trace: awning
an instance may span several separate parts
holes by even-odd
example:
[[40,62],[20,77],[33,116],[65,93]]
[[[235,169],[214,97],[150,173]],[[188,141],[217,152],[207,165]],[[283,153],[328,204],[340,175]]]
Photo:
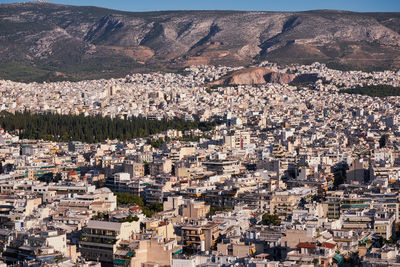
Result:
[[118,259],[114,259],[113,263],[114,261],[114,264],[121,265],[125,265],[126,261],[124,260]]
[[173,251],[173,255],[176,255],[182,253],[182,249],[180,249],[174,252]]
[[342,263],[343,261],[343,256],[339,255],[340,254],[335,254],[333,258],[338,264]]
[[133,257],[134,255],[134,253],[132,252],[128,252],[126,255],[126,256]]

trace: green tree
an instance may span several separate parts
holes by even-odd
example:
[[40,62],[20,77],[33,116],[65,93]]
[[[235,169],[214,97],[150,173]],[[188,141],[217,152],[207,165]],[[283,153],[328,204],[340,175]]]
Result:
[[55,176],[54,179],[55,182],[58,182],[62,180],[62,176],[61,173],[58,172]]
[[150,209],[147,207],[142,207],[142,212],[145,216],[150,218],[156,213],[155,211]]
[[151,202],[153,203],[148,203],[146,206],[142,207],[142,211],[145,216],[147,217],[151,217],[155,214],[159,212],[163,211],[163,204],[158,202]]
[[130,213],[126,218],[122,219],[121,222],[130,222],[137,221],[140,219],[136,216],[133,217]]
[[224,207],[212,206],[211,205],[210,210],[208,214],[208,216],[211,216],[216,215],[214,214],[218,211],[229,211],[233,209],[230,207]]
[[[197,128],[203,131],[210,131],[218,122],[210,122],[188,121],[182,119],[162,120],[149,120],[145,118],[139,118],[135,117],[129,118],[117,118],[103,117],[99,115],[95,116],[71,115],[47,114],[36,114],[28,112],[17,112],[14,114],[4,111],[0,112],[0,126],[7,131],[18,133],[21,138],[34,139],[40,139],[65,142],[73,140],[77,141],[81,141],[89,143],[105,141],[107,139],[119,139],[123,141],[134,138],[150,136],[170,129],[176,129],[184,131]],[[150,140],[149,143],[158,148],[166,141],[161,138],[157,140]]]
[[99,212],[99,214],[98,212],[96,216],[95,214],[92,218],[94,220],[100,220],[100,221],[104,219],[105,217],[105,215],[103,213]]
[[141,206],[141,208],[144,204],[143,201],[140,196],[130,194],[128,193],[116,193],[117,197],[117,204],[120,205],[134,205]]
[[150,210],[154,210],[155,212],[159,212],[163,211],[163,203],[155,202],[153,202],[149,204],[149,208]]
[[[163,203],[155,202],[149,203],[145,206],[141,197],[127,193],[116,193],[117,199],[117,204],[120,205],[136,205],[141,207],[143,214],[147,217],[151,217],[155,214],[159,212],[163,211]],[[135,217],[130,216],[132,217],[127,216],[129,217],[129,221],[135,221],[139,220],[139,218],[135,216]]]
[[51,172],[47,173],[46,173],[39,177],[38,179],[39,181],[48,183],[52,182],[56,182],[55,179],[54,174]]
[[263,225],[270,225],[279,226],[281,223],[281,221],[278,215],[266,213],[262,216],[262,221]]
[[394,87],[390,85],[382,84],[381,85],[377,85],[361,86],[355,88],[349,89],[343,89],[339,91],[341,93],[358,94],[371,96],[376,97],[398,96],[400,95],[400,87]]

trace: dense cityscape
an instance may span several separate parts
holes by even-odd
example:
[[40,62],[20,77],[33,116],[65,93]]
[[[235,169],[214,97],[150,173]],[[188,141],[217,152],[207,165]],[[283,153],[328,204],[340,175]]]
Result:
[[[312,81],[237,85],[211,85],[225,75],[245,69],[219,66],[190,66],[181,73],[132,74],[120,79],[87,80],[78,82],[20,83],[6,80],[0,80],[1,113],[0,158],[0,246],[2,266],[248,266],[400,266],[400,152],[400,96],[379,97],[345,93],[352,88],[386,85],[395,88],[400,87],[400,71],[365,72],[331,70],[323,64],[281,66],[264,62],[252,68],[267,68],[277,73],[312,78]],[[56,133],[44,133],[39,140],[24,136],[25,125],[11,127],[8,118],[27,112],[41,116],[67,116],[74,132],[82,131],[76,120],[81,118],[128,121],[153,127],[164,121],[166,130],[128,138],[125,128],[114,129],[123,139],[111,138],[110,130],[101,134],[93,130],[94,139],[87,143],[71,132],[66,139]],[[165,124],[178,119],[180,124]]]

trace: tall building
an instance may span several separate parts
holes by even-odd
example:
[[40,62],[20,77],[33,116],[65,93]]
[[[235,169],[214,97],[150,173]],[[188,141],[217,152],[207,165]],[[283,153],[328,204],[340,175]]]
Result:
[[208,251],[211,247],[215,245],[215,242],[219,235],[218,227],[218,223],[209,223],[205,225],[189,225],[181,227],[182,239],[183,250],[189,253],[194,253],[202,251]]
[[140,233],[140,222],[132,221],[134,222],[122,222],[100,221],[90,220],[82,232],[82,240],[79,242],[82,255],[85,259],[107,263],[113,263],[114,255],[121,241],[131,239],[134,233]]
[[131,178],[136,178],[144,176],[144,164],[138,162],[127,160],[123,163],[124,172],[127,173],[129,173]]
[[225,145],[229,148],[233,149],[238,148],[243,149],[244,147],[245,146],[250,144],[250,134],[246,132],[240,132],[242,133],[237,133],[230,135],[225,136],[224,139]]
[[198,219],[206,216],[206,215],[210,210],[210,206],[201,201],[195,201],[192,199],[186,199],[185,201],[184,199],[184,203],[182,206],[182,217],[186,218],[189,220]]
[[68,143],[68,150],[72,152],[79,152],[83,151],[85,146],[84,145],[82,142],[76,141],[72,141]]

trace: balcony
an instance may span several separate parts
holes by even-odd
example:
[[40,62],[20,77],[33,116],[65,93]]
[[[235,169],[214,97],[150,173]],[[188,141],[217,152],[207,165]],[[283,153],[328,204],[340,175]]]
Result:
[[96,240],[83,240],[79,242],[80,246],[83,247],[97,248],[101,249],[102,248],[113,248],[116,242],[104,242]]
[[103,235],[97,234],[83,233],[84,234],[81,236],[89,238],[91,237],[96,238],[114,239],[117,239],[117,236],[115,235]]

